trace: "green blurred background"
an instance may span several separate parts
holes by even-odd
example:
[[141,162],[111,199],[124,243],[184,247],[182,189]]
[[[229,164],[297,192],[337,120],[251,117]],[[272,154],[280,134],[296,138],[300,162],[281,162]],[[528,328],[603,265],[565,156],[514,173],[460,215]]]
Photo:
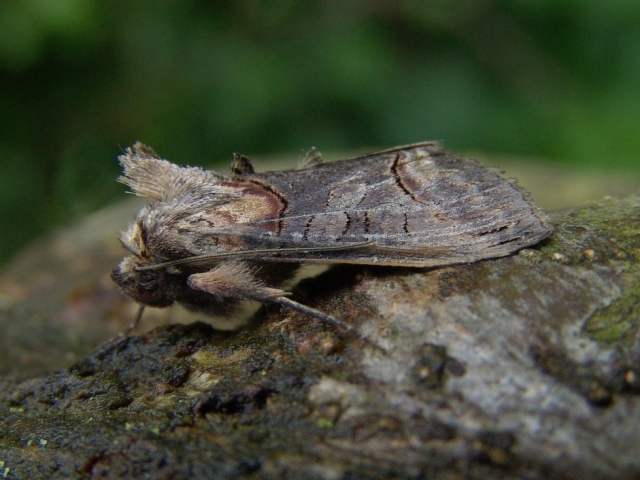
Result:
[[124,188],[113,181],[118,171],[114,159],[120,149],[140,138],[166,157],[182,163],[207,164],[229,159],[233,150],[257,156],[300,151],[314,145],[325,151],[398,144],[433,138],[444,140],[449,148],[535,158],[581,170],[640,172],[640,2],[633,0],[590,1],[586,0],[331,1],[313,2],[239,0],[225,3],[201,0],[27,0],[0,2],[0,155],[1,261],[38,234],[121,197]]

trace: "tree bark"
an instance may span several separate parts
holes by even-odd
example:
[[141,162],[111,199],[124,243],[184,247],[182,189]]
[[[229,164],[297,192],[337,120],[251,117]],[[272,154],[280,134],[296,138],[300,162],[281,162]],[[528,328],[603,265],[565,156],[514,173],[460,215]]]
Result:
[[[640,466],[640,195],[553,214],[555,234],[542,244],[507,258],[432,270],[338,267],[298,284],[293,297],[344,320],[388,349],[386,355],[357,339],[341,339],[332,329],[293,312],[272,308],[260,309],[248,326],[236,332],[221,332],[202,322],[160,326],[144,334],[112,339],[86,355],[87,345],[121,329],[130,319],[130,303],[120,298],[106,278],[106,251],[117,253],[115,242],[97,247],[95,261],[85,255],[48,275],[38,269],[35,254],[7,270],[1,281],[7,293],[0,320],[15,345],[6,347],[0,386],[0,474],[8,478],[364,478],[547,478],[639,478]],[[94,274],[93,288],[59,294],[53,285]],[[33,331],[34,326],[57,323],[72,332],[64,339],[53,326],[47,345],[46,331]]]

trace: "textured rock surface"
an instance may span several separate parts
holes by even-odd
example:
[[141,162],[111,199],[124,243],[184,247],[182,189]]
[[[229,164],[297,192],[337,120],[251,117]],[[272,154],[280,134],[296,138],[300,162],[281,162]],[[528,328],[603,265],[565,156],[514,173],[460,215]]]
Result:
[[[387,356],[358,341],[342,341],[329,329],[296,314],[275,309],[260,310],[249,327],[234,333],[218,332],[204,323],[159,327],[145,334],[109,341],[84,358],[83,345],[120,330],[130,319],[129,304],[115,294],[107,278],[108,267],[99,253],[93,263],[85,254],[49,273],[24,264],[3,279],[2,325],[12,325],[12,347],[3,364],[5,375],[0,382],[0,474],[8,478],[210,478],[215,474],[221,478],[638,478],[640,471],[640,196],[554,215],[556,234],[542,245],[507,258],[430,271],[339,267],[299,284],[296,297],[349,322],[390,349]],[[40,318],[55,310],[55,320],[72,332],[63,347],[76,341],[79,349],[65,356],[24,318]],[[77,277],[92,279],[94,287],[59,297],[55,285]],[[29,379],[25,376],[74,363],[72,367]],[[23,284],[17,271],[38,272]],[[114,242],[101,248],[118,250]],[[89,319],[101,327],[85,327]]]

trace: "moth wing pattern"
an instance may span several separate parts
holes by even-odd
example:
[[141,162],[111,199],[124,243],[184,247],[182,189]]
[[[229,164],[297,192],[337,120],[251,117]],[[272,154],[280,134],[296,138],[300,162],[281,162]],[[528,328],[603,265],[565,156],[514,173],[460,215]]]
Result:
[[538,242],[550,234],[551,230],[543,214],[515,182],[503,178],[498,173],[471,160],[449,153],[433,142],[425,142],[391,149],[337,162],[319,164],[305,169],[268,172],[247,175],[243,179],[280,201],[280,208],[263,217],[200,231],[204,235],[219,235],[240,238],[254,248],[281,246],[319,247],[368,242],[368,246],[361,249],[293,254],[279,256],[267,255],[253,259],[274,262],[340,263],[427,267],[469,262],[503,256]]

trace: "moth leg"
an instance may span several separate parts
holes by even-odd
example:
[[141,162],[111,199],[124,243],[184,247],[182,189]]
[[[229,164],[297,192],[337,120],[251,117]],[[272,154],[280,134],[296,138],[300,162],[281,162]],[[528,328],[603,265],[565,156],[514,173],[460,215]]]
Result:
[[312,167],[323,164],[324,160],[323,156],[319,150],[315,147],[311,147],[308,151],[305,152],[301,160],[299,168],[307,168]]
[[336,318],[321,311],[292,300],[289,298],[283,296],[281,297],[275,297],[268,300],[272,303],[275,303],[303,313],[311,317],[322,321],[329,324],[350,334],[362,337],[360,333],[350,325]]
[[277,297],[270,299],[271,302],[299,311],[311,317],[326,323],[343,332],[344,334],[353,336],[363,341],[372,347],[386,354],[389,353],[387,349],[375,341],[364,335],[353,327],[341,320],[316,309],[297,302],[286,297]]
[[225,262],[207,272],[190,275],[187,281],[190,288],[206,292],[219,299],[255,300],[265,303],[274,303],[300,312],[329,324],[347,334],[352,335],[364,340],[369,344],[379,349],[386,350],[371,340],[364,336],[350,325],[330,315],[287,298],[288,292],[278,289],[268,287],[257,278],[252,270],[245,264],[241,262]]
[[267,301],[277,297],[284,297],[290,293],[282,290],[268,287],[256,277],[254,272],[244,263],[231,261],[222,263],[216,267],[206,272],[193,274],[188,277],[187,283],[190,288],[206,292],[220,300],[226,299]]
[[138,309],[134,318],[127,328],[124,333],[126,337],[127,336],[130,335],[133,331],[137,329],[141,322],[144,313],[145,307],[145,305],[141,304],[138,307]]
[[253,174],[255,170],[250,159],[244,155],[237,153],[233,153],[233,160],[231,166],[231,172],[236,176],[240,176],[244,175]]

